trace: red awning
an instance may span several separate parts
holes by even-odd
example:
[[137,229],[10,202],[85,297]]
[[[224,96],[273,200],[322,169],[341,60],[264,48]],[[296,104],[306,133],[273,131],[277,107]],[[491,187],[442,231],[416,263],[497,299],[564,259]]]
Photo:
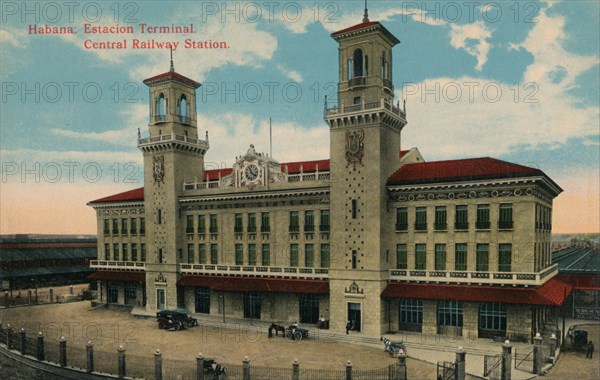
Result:
[[472,302],[494,302],[518,304],[525,304],[555,306],[560,306],[573,290],[573,286],[553,277],[540,287],[534,288],[525,288],[490,286],[451,285],[441,284],[423,284],[391,282],[387,286],[380,296],[387,298],[404,298],[438,300],[454,300]]
[[596,272],[597,273],[583,274],[579,274],[559,273],[558,278],[562,281],[572,285],[575,289],[580,290],[600,290],[600,275]]
[[146,279],[145,272],[135,271],[97,271],[86,277],[90,280],[111,281],[139,282],[145,282]]
[[287,279],[238,277],[218,276],[185,275],[177,284],[184,286],[208,287],[215,291],[234,292],[253,292],[276,293],[301,293],[324,294],[329,293],[329,281],[321,280]]

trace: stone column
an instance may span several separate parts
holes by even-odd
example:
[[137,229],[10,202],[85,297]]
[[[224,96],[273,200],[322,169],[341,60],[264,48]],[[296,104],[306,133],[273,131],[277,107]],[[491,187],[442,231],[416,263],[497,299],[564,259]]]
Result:
[[72,295],[74,294],[73,285],[70,285],[69,290],[69,294]]
[[6,308],[9,308],[10,307],[9,296],[8,291],[5,291],[4,294],[4,304]]
[[512,347],[507,339],[502,347],[502,361],[501,370],[502,368],[501,377],[502,380],[511,380],[512,358]]
[[118,375],[119,379],[123,379],[126,375],[126,365],[125,348],[121,344],[117,350],[118,354]]
[[292,372],[292,380],[298,380],[300,379],[300,375],[299,364],[298,359],[295,359],[293,363]]
[[462,349],[464,348],[459,346],[455,358],[455,380],[463,380],[465,379],[466,371],[466,352]]
[[250,359],[246,356],[243,361],[243,380],[250,380]]
[[65,367],[67,366],[67,341],[65,337],[61,336],[59,343],[60,361],[60,366]]
[[157,349],[154,354],[155,358],[155,379],[157,380],[161,380],[163,379],[162,372],[162,355],[159,349]]
[[26,332],[24,328],[23,327],[20,331],[20,350],[22,355],[25,355],[26,345]]
[[352,363],[348,360],[346,364],[346,380],[352,380]]
[[406,353],[402,352],[398,357],[397,366],[397,371],[398,377],[397,375],[397,380],[407,380],[406,354]]
[[6,336],[6,343],[7,349],[9,349],[10,350],[13,343],[12,342],[12,328],[10,324],[7,325]]
[[90,373],[94,371],[93,349],[93,345],[92,341],[88,341],[86,345],[86,355],[87,367],[86,369],[88,373]]
[[533,339],[534,344],[533,351],[533,374],[540,374],[544,363],[542,363],[543,354],[542,351],[543,347],[542,346],[543,339],[540,334],[541,333],[536,333],[536,335]]
[[44,361],[45,359],[44,337],[41,331],[38,333],[37,340],[37,359],[40,361]]
[[556,362],[555,361],[556,352],[557,344],[557,336],[554,334],[552,334],[550,338],[550,352],[552,363]]
[[203,353],[199,353],[196,359],[197,361],[197,380],[204,380],[204,358],[202,354]]

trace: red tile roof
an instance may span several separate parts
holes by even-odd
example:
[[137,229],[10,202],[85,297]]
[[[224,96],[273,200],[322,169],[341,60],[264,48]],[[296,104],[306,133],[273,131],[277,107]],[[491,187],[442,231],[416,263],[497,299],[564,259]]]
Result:
[[469,302],[498,302],[503,303],[560,306],[573,290],[573,286],[560,280],[556,277],[549,280],[538,288],[524,288],[489,286],[461,285],[431,284],[425,284],[390,282],[380,296],[387,298],[404,298],[438,300],[455,300]]
[[563,282],[571,284],[575,289],[582,290],[591,290],[600,291],[600,275],[596,272],[591,272],[588,274],[567,274],[559,273],[558,278]]
[[389,177],[387,183],[389,185],[413,184],[438,182],[461,181],[486,179],[509,178],[527,176],[545,175],[541,170],[492,158],[486,157],[480,158],[440,161],[412,163],[404,165]]
[[245,277],[211,276],[199,275],[184,275],[177,285],[187,286],[208,287],[215,291],[234,292],[254,292],[277,293],[301,293],[324,294],[329,293],[329,283],[325,280],[283,279],[269,278]]
[[97,271],[87,276],[87,279],[93,280],[108,281],[114,281],[137,282],[146,282],[145,272],[139,271]]
[[409,151],[410,153],[410,150],[403,150],[399,152],[399,158],[401,158],[405,156]]
[[201,84],[193,80],[178,73],[173,71],[174,72],[168,72],[160,74],[144,80],[143,83],[148,85],[150,83],[160,79],[166,79],[175,78],[185,82],[197,88],[201,86]]
[[232,173],[233,169],[229,168],[225,168],[223,169],[205,170],[204,175],[204,180],[216,180],[224,177]]
[[318,171],[329,171],[330,167],[330,161],[326,159],[324,160],[308,161],[287,163],[281,164],[281,169],[284,173],[287,166],[288,174],[296,174],[301,172],[300,167],[302,167],[302,172],[305,173],[316,172],[318,166]]
[[116,202],[123,202],[140,201],[144,201],[144,187],[120,193],[106,197],[102,198],[89,202],[89,204],[101,203]]

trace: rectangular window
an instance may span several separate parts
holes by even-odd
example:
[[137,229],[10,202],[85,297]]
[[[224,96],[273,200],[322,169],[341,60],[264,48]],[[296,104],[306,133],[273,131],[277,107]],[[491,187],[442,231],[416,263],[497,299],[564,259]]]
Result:
[[299,245],[297,244],[291,244],[290,247],[290,266],[293,267],[297,267],[299,264]]
[[426,244],[416,244],[415,247],[415,269],[418,270],[425,270],[426,268]]
[[476,251],[476,271],[489,271],[489,244],[477,244]]
[[270,245],[268,244],[262,244],[262,266],[269,266],[270,264]]
[[113,246],[113,259],[114,261],[118,261],[119,259],[119,245],[118,243],[114,243]]
[[446,270],[446,245],[444,244],[435,244],[435,270],[441,271]]
[[423,312],[422,300],[418,299],[401,299],[400,304],[400,322],[403,324],[408,324],[421,325]]
[[356,269],[357,267],[357,252],[356,250],[352,250],[352,260],[351,265],[352,263],[352,269]]
[[238,265],[243,265],[244,258],[243,255],[243,245],[241,244],[235,244],[235,264]]
[[206,287],[196,287],[196,293],[195,312],[199,313],[210,314],[210,288]]
[[218,244],[211,244],[210,247],[210,263],[213,264],[218,264]]
[[312,210],[306,210],[304,216],[304,231],[307,232],[314,232],[314,211]]
[[145,234],[145,219],[146,218],[142,217],[140,219],[140,234],[143,235]]
[[110,219],[104,219],[104,226],[103,231],[104,235],[108,235],[110,232]]
[[163,210],[159,209],[157,211],[157,224],[162,224],[162,211]]
[[256,257],[256,245],[254,244],[249,244],[248,247],[248,265],[254,266],[257,262]]
[[106,243],[105,245],[104,243],[104,256],[105,260],[110,260],[110,244]]
[[142,262],[146,262],[146,245],[145,243],[141,243],[140,248],[140,253],[141,257],[140,258]]
[[407,207],[398,207],[396,211],[396,231],[406,231],[408,228],[408,212]]
[[116,235],[119,233],[118,223],[118,219],[112,219],[112,232],[115,236]]
[[479,229],[489,229],[490,227],[490,208],[489,204],[479,204],[481,205],[477,205],[477,215],[476,228]]
[[235,215],[234,226],[234,233],[236,233],[238,234],[243,232],[243,214],[239,213],[236,213]]
[[314,245],[312,244],[306,244],[305,247],[305,261],[304,266],[308,268],[310,268],[314,266]]
[[130,232],[132,235],[136,235],[137,233],[137,218],[131,218],[130,221]]
[[299,212],[297,211],[290,211],[289,231],[291,233],[298,233],[299,231]]
[[357,217],[357,200],[355,199],[353,199],[351,203],[352,203],[352,209],[351,211],[352,219],[356,219]]
[[248,216],[248,221],[247,232],[250,233],[256,233],[256,214],[254,213],[249,213]]
[[512,248],[512,244],[499,244],[498,271],[501,272],[511,272],[511,262]]
[[128,218],[122,218],[121,221],[121,234],[125,235],[128,234]]
[[128,249],[128,245],[127,243],[123,243],[122,246],[122,253],[123,261],[128,261],[129,259]]
[[466,243],[457,243],[459,244],[455,244],[455,270],[459,271],[463,271],[467,270],[467,251],[468,247]]
[[468,206],[466,205],[457,205],[455,208],[455,229],[458,230],[467,230],[469,225],[468,220]]
[[187,247],[187,262],[190,263],[194,263],[195,261],[195,259],[194,244],[188,244]]
[[513,229],[513,219],[512,204],[508,203],[503,203],[505,204],[500,204],[499,209],[499,218],[498,229]]
[[456,301],[438,301],[438,309],[437,322],[438,326],[444,326],[463,327],[463,309],[462,302]]
[[214,234],[218,233],[218,225],[217,214],[210,214],[209,219],[210,217],[210,220],[209,233]]
[[199,244],[198,249],[199,247],[199,263],[201,264],[205,264],[207,263],[206,246],[205,244]]
[[206,228],[205,215],[198,215],[198,224],[197,228],[198,228],[197,232],[201,234],[205,234],[206,232]]
[[415,230],[420,231],[428,230],[427,229],[427,220],[426,207],[416,207],[415,216],[416,214],[415,223]]
[[321,267],[324,268],[328,268],[330,264],[330,245],[328,244],[321,244]]
[[440,231],[447,230],[447,215],[446,206],[436,206],[435,209],[435,214],[434,229]]
[[321,210],[320,221],[320,231],[325,233],[329,233],[330,231],[330,210]]
[[137,245],[136,243],[132,243],[131,246],[131,260],[133,261],[137,261],[138,259],[138,254]]
[[266,233],[266,232],[270,232],[270,217],[269,212],[262,212],[261,215],[261,232]]
[[397,244],[396,259],[396,269],[407,269],[407,245],[405,244]]
[[192,215],[187,215],[186,218],[186,233],[193,233],[194,231],[194,216]]

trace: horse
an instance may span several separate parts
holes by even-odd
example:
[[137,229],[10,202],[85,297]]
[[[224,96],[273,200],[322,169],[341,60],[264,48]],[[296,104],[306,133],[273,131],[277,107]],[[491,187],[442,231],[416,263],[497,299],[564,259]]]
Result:
[[285,337],[285,334],[286,330],[284,326],[275,324],[276,323],[272,323],[269,328],[268,331],[268,336],[271,337],[272,337],[273,333],[273,331],[275,331],[275,335],[278,336],[278,332],[282,332],[282,333]]
[[382,336],[381,335],[380,340],[381,341],[382,341],[384,345],[384,350],[385,352],[389,352],[391,356],[396,357],[397,357],[401,354],[405,354],[407,353],[406,348],[403,342],[402,341],[398,342],[394,342]]

